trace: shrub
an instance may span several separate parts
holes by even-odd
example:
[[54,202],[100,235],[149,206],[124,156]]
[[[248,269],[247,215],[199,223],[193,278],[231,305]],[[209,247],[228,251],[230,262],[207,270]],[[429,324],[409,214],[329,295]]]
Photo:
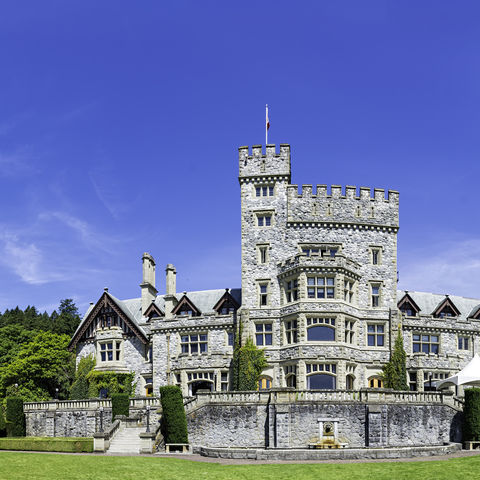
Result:
[[233,389],[235,390],[246,391],[257,390],[258,386],[258,380],[261,373],[267,365],[264,350],[257,347],[250,338],[248,339],[244,346],[236,345],[232,361],[233,367]]
[[49,437],[24,437],[22,438],[6,438],[0,439],[0,450],[11,450],[34,451],[62,452],[75,453],[87,452],[88,453],[93,452],[93,438],[75,438],[71,437],[67,438],[59,437],[55,438]]
[[187,423],[181,390],[178,386],[164,386],[160,388],[161,403],[163,412],[162,432],[165,439],[165,443],[188,443]]
[[5,437],[6,435],[6,424],[5,420],[4,411],[2,404],[2,402],[0,402],[0,437]]
[[99,372],[99,371],[92,370],[85,376],[89,383],[89,387],[88,394],[89,398],[99,397],[101,389],[106,389],[109,396],[114,393],[125,393],[129,395],[132,395],[134,389],[133,387],[134,373]]
[[406,353],[403,344],[403,339],[400,327],[395,341],[394,348],[390,361],[386,364],[383,370],[383,376],[385,388],[391,388],[395,390],[404,391],[409,389],[407,381],[406,360]]
[[8,397],[6,400],[6,415],[7,437],[21,437],[25,436],[25,417],[23,411],[23,399],[16,397]]
[[111,395],[112,409],[112,422],[117,415],[123,415],[128,417],[129,413],[129,409],[130,401],[129,395],[125,393],[116,393]]
[[480,440],[480,388],[469,388],[465,390],[465,401],[463,413],[463,436],[464,441],[476,441]]
[[93,355],[89,355],[89,356],[81,358],[78,364],[77,369],[75,375],[75,379],[71,387],[70,394],[70,399],[85,399],[89,398],[89,383],[87,377],[91,370],[92,371],[95,366],[95,360]]

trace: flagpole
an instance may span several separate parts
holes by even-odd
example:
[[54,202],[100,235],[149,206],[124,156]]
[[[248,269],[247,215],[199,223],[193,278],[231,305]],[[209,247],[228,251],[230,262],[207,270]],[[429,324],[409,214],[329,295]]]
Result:
[[267,146],[268,142],[268,104],[266,104],[266,111],[265,128],[265,136],[266,140],[265,143]]

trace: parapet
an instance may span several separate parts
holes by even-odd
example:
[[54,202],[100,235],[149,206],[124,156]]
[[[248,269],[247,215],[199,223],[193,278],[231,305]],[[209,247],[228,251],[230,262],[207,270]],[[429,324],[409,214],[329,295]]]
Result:
[[250,153],[248,146],[239,147],[239,174],[240,178],[245,177],[280,176],[288,176],[289,182],[291,172],[290,157],[290,144],[280,144],[278,154],[276,151],[276,145],[268,143],[265,147],[265,154],[261,145],[253,145]]
[[385,197],[385,190],[377,188],[372,190],[366,187],[345,186],[333,185],[329,188],[325,185],[317,185],[315,194],[311,185],[303,185],[301,193],[296,185],[289,185],[287,189],[288,203],[288,222],[324,222],[381,225],[385,226],[398,227],[399,192],[390,189]]

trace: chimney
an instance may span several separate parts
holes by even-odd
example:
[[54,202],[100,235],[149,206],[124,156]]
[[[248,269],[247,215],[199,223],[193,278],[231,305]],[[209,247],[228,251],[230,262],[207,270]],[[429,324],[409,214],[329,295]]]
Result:
[[175,267],[171,264],[167,264],[166,269],[166,294],[164,298],[165,300],[165,317],[168,318],[172,317],[171,313],[175,306],[176,306],[177,300],[175,296],[176,290],[176,271]]
[[155,262],[152,256],[148,253],[144,253],[142,257],[143,275],[143,280],[140,285],[141,289],[141,296],[142,314],[143,316],[153,300],[154,301],[157,294],[157,291],[155,287]]

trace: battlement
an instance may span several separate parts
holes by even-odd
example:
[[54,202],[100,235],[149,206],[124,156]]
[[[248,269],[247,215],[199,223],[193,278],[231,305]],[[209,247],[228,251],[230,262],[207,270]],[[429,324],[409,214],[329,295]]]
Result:
[[287,189],[288,205],[288,222],[330,222],[353,223],[391,226],[398,227],[399,192],[390,189],[385,197],[385,190],[376,188],[372,190],[366,187],[360,187],[358,192],[358,187],[333,185],[329,188],[325,185],[317,185],[315,194],[311,185],[303,185],[300,193],[297,185],[289,185]]
[[251,147],[251,153],[248,146],[239,147],[239,174],[240,178],[245,177],[268,176],[286,176],[290,179],[291,170],[290,159],[290,145],[286,144],[280,144],[279,149],[279,153],[276,152],[276,145],[272,144],[267,144],[265,148],[265,152],[263,154],[262,145],[255,145]]

